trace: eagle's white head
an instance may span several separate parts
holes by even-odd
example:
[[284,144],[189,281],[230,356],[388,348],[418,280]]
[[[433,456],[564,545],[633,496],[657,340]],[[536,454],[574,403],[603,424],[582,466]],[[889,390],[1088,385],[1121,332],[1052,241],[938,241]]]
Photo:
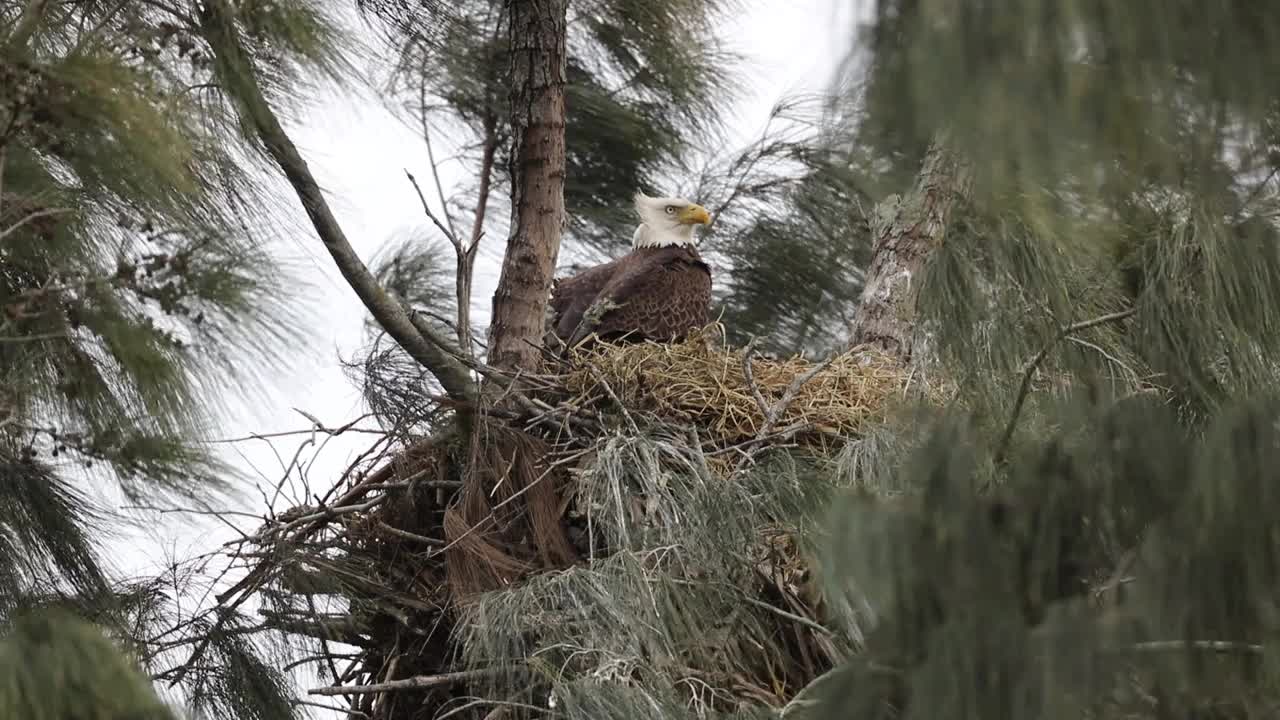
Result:
[[641,220],[633,236],[633,248],[695,245],[694,230],[697,225],[709,225],[711,221],[710,213],[703,207],[683,198],[660,198],[650,197],[638,192],[634,198],[635,208]]

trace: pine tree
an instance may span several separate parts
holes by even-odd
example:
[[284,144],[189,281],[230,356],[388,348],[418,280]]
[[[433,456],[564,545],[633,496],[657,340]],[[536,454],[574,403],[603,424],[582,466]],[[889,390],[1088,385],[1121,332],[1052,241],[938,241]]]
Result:
[[[0,619],[6,682],[0,700],[5,717],[170,718],[149,683],[154,648],[143,644],[182,612],[158,583],[125,581],[107,569],[100,542],[120,517],[100,502],[97,486],[139,505],[181,504],[202,507],[226,501],[236,475],[204,444],[221,411],[250,392],[298,329],[284,271],[263,248],[276,231],[254,153],[212,72],[214,57],[200,33],[201,3],[55,3],[33,0],[0,8],[0,371],[3,417],[0,423]],[[341,72],[333,25],[306,2],[246,6],[238,26],[258,54],[273,56],[272,95],[287,95],[302,76]],[[188,698],[194,706],[254,715],[262,705],[285,706],[282,674],[258,658],[259,649],[236,639],[217,643],[220,658],[263,672],[242,674],[207,666],[189,676]]]
[[880,3],[872,35],[873,53],[864,137],[879,153],[917,158],[939,134],[972,171],[972,191],[919,281],[921,315],[913,336],[937,353],[931,360],[958,382],[957,404],[884,473],[863,482],[911,489],[905,502],[855,496],[835,505],[826,569],[832,596],[867,601],[879,618],[863,649],[794,701],[787,716],[1076,717],[1266,717],[1276,702],[1272,665],[1275,523],[1261,506],[1272,493],[1268,456],[1275,444],[1272,294],[1276,284],[1274,105],[1261,83],[1274,58],[1280,14],[1238,2],[1207,8],[1169,1],[1126,5],[1031,1],[1011,4]]
[[[592,227],[605,227],[614,217],[591,215],[592,203],[610,207],[614,215],[628,216],[630,196],[644,181],[641,170],[660,159],[683,160],[679,152],[698,138],[702,92],[713,70],[703,59],[713,54],[696,32],[700,19],[715,8],[709,3],[659,5],[618,1],[590,8],[588,42],[578,46],[580,69],[589,52],[604,53],[614,66],[595,67],[595,78],[576,72],[570,49],[568,107],[573,108],[574,93],[586,93],[581,115],[570,114],[566,119],[570,132],[581,117],[592,133],[565,159],[577,182],[583,168],[612,172],[598,186],[576,185],[577,197],[566,187],[566,201],[585,203],[588,212],[576,213],[575,237],[588,240],[629,238],[631,218],[616,234],[592,236]],[[458,326],[449,333],[446,303],[420,310],[403,306],[402,301],[439,301],[449,294],[431,284],[441,278],[426,257],[439,255],[441,244],[424,244],[421,254],[402,246],[393,249],[384,265],[372,273],[354,253],[319,193],[305,163],[276,118],[272,102],[261,92],[256,79],[267,70],[248,56],[234,31],[235,9],[216,3],[204,18],[203,35],[209,39],[220,79],[231,88],[247,125],[292,184],[322,240],[347,279],[369,309],[379,334],[384,333],[399,347],[379,351],[365,365],[377,375],[373,380],[415,403],[430,395],[412,387],[420,372],[407,373],[409,382],[397,382],[390,375],[407,371],[406,358],[421,367],[446,394],[465,431],[471,427],[475,387],[465,369],[477,363],[462,351],[472,340],[461,311],[467,294],[459,290],[453,310],[458,313]],[[518,134],[522,115],[495,107],[509,83],[518,101],[521,90],[520,64],[512,62],[515,74],[494,71],[509,60],[501,50],[473,50],[476,38],[500,37],[510,18],[497,9],[486,17],[483,5],[474,9],[478,17],[434,13],[430,6],[402,16],[401,5],[369,3],[384,18],[394,20],[392,38],[409,38],[406,58],[415,58],[414,52],[434,52],[447,61],[446,68],[469,74],[454,86],[461,94],[444,95],[460,118],[475,124],[480,133],[480,188],[506,183],[517,200],[532,189],[555,198],[554,184],[564,180],[553,168],[532,166],[535,173],[548,172],[547,181],[513,172],[501,177],[503,167],[529,172],[530,163],[519,162],[519,144],[510,133]],[[286,579],[298,573],[322,595],[336,586],[356,605],[363,605],[366,592],[337,579],[321,577],[305,564],[263,562],[218,598],[231,611],[259,586],[280,581],[295,599],[309,601],[310,591],[297,591],[297,580]],[[483,190],[469,238],[458,233],[456,217],[434,215],[424,197],[424,208],[433,224],[457,253],[460,289],[465,286],[469,259],[483,231],[488,190]],[[554,259],[556,238],[543,232],[524,240],[518,211],[506,253],[508,260],[521,260],[521,242],[531,246],[524,256]],[[690,129],[671,130],[665,143],[654,143],[642,133],[604,141],[622,119],[639,126],[642,115],[660,128],[673,128],[676,120]],[[528,447],[519,436],[507,437],[497,428],[498,441],[480,445],[482,452],[504,453],[510,447]],[[414,412],[371,393],[375,405],[395,408],[381,414],[401,419]],[[468,40],[467,55],[454,47],[452,55],[440,50],[441,37]],[[449,427],[434,423],[424,444],[449,440]],[[361,643],[357,636],[366,630],[336,630],[325,638]],[[506,41],[511,48],[531,41],[514,24]],[[474,482],[475,475],[464,475],[464,486],[485,492],[490,483]],[[502,368],[497,358],[489,358],[486,379]],[[525,461],[542,462],[538,449],[522,451]],[[526,327],[510,341],[529,344],[530,327]],[[466,473],[484,467],[473,452]],[[400,674],[426,659],[407,660]],[[186,665],[199,664],[201,644]],[[362,700],[355,705],[367,713],[374,707]],[[285,601],[281,615],[299,610]],[[466,104],[472,91],[482,98],[473,105]],[[546,530],[534,517],[533,533]],[[512,290],[504,285],[499,288],[498,299]],[[412,457],[416,446],[410,445],[403,455]],[[535,7],[539,14],[547,12],[546,4]],[[313,635],[312,630],[298,629],[300,635]],[[629,163],[626,152],[641,159]],[[546,302],[525,298],[526,305]],[[423,71],[421,82],[435,76]]]
[[[249,81],[238,84],[244,114],[312,214],[318,233],[395,348],[369,358],[366,391],[404,449],[368,475],[356,471],[329,508],[271,526],[270,556],[223,597],[225,609],[262,584],[302,634],[361,648],[345,675],[317,693],[350,696],[353,709],[374,717],[563,715],[569,717],[1262,717],[1277,702],[1271,672],[1276,528],[1270,512],[1276,405],[1259,391],[1271,386],[1277,285],[1274,152],[1277,109],[1265,90],[1280,16],[1258,5],[1139,2],[1129,6],[1034,0],[1018,3],[880,2],[868,40],[870,64],[859,94],[837,92],[812,132],[769,138],[701,178],[726,201],[730,235],[709,237],[731,280],[723,299],[741,341],[776,325],[775,350],[870,344],[894,358],[914,384],[951,386],[945,405],[910,403],[830,456],[760,439],[709,450],[699,429],[619,409],[581,413],[545,402],[527,387],[504,387],[514,401],[475,423],[473,374],[506,377],[466,353],[465,293],[437,286],[441,243],[395,249],[374,273],[354,257],[262,94]],[[508,123],[505,4],[469,3],[451,15],[438,5],[366,1],[404,51],[400,80],[441,100],[475,136],[479,187],[524,191]],[[624,117],[633,85],[673,103],[686,83],[649,83],[670,56],[690,3],[585,3],[585,35],[566,38],[566,167],[590,157],[624,170],[586,199],[565,188],[569,240],[608,243],[610,219],[574,207],[622,208],[642,165],[606,162],[644,153],[574,136],[574,93],[620,80],[612,74],[575,75],[575,48],[595,48],[630,72],[604,118]],[[542,423],[565,435],[595,432],[573,479],[575,508],[588,517],[589,562],[557,557],[537,501],[521,499],[539,485],[524,460],[546,450],[525,428]],[[474,202],[470,236],[451,213],[429,217],[464,268],[493,211],[486,189]],[[256,77],[226,13],[209,23],[227,77]],[[768,271],[798,231],[834,233],[816,246],[823,260]],[[462,486],[500,532],[467,518],[451,527],[444,495]],[[485,563],[437,565],[467,539]],[[519,468],[477,486],[476,463]],[[790,298],[781,281],[794,276],[822,292]],[[434,606],[463,569],[475,585]],[[492,430],[494,454],[475,453],[474,428]],[[747,456],[726,478],[711,468],[738,451]],[[409,358],[443,389],[417,387]],[[775,315],[752,306],[763,297],[787,300]],[[313,603],[337,597],[339,612],[318,614]],[[326,524],[336,509],[365,523]]]
[[[768,350],[779,352],[833,348],[845,332],[870,249],[869,212],[882,174],[854,140],[851,127],[823,116],[847,111],[813,98],[784,99],[761,139],[729,153],[724,113],[735,98],[739,81],[734,58],[707,29],[730,17],[735,4],[715,2],[637,3],[611,0],[575,4],[570,13],[577,29],[567,40],[565,229],[558,274],[627,251],[636,220],[630,204],[634,192],[685,194],[711,207],[716,219],[700,248],[715,264],[716,314],[723,312],[727,330],[737,343],[759,334]],[[360,5],[385,24],[387,43],[401,58],[389,88],[424,128],[430,154],[435,134],[451,130],[461,137],[459,153],[476,168],[476,180],[453,189],[442,188],[428,228],[440,241],[463,242],[473,253],[480,238],[493,250],[509,219],[509,208],[492,194],[510,188],[504,15],[501,3],[460,3],[454,12],[438,13],[410,4],[369,0]],[[447,275],[432,275],[441,284],[417,293],[438,296],[451,281]],[[843,320],[832,323],[827,311],[834,305],[846,308]],[[423,260],[436,256],[433,242],[422,239]],[[435,316],[454,317],[453,306],[436,305]],[[789,290],[798,284],[814,289],[804,296]],[[822,242],[810,242],[814,232],[823,233]],[[398,351],[384,347],[387,362]],[[391,378],[377,377],[372,383],[386,385]]]

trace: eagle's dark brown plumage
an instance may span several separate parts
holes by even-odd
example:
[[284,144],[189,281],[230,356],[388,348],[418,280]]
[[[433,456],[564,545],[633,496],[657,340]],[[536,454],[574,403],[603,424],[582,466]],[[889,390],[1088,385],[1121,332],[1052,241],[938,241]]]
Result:
[[[706,325],[711,297],[711,271],[692,247],[669,246],[654,248],[638,248],[619,260],[592,268],[576,276],[556,281],[551,299],[556,335],[571,347],[593,332],[605,340],[627,339],[634,341],[648,340],[667,342],[681,339],[688,331]],[[594,306],[599,317],[587,317]]]
[[669,342],[682,339],[689,331],[707,324],[711,297],[711,277],[709,265],[703,262],[693,244],[693,226],[710,222],[709,215],[704,208],[683,199],[651,198],[641,195],[636,198],[637,210],[644,221],[637,230],[633,239],[634,248],[626,256],[554,282],[550,304],[554,333],[571,348],[593,333],[602,339],[614,340]]

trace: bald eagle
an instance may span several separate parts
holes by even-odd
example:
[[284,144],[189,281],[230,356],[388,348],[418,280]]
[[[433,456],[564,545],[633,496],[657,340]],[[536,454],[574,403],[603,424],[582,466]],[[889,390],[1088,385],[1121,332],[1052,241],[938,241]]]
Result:
[[633,235],[631,252],[621,258],[554,281],[550,303],[556,336],[572,348],[592,333],[605,340],[670,342],[682,338],[688,331],[707,324],[711,293],[710,267],[702,261],[695,247],[694,227],[711,223],[710,215],[704,207],[682,198],[655,198],[636,193],[633,204],[641,220]]

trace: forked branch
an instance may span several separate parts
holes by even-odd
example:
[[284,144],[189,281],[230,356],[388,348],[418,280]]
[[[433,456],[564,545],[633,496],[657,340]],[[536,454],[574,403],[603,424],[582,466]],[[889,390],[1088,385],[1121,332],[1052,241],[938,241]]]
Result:
[[1057,344],[1075,333],[1107,323],[1123,321],[1136,313],[1135,307],[1125,310],[1112,313],[1064,326],[1048,341],[1026,366],[1014,405],[998,446],[994,459],[997,465],[1002,464],[1006,458],[1022,407],[1029,393],[1032,379],[1036,371],[1047,357],[1049,353]]
[[[495,157],[498,144],[496,123],[497,117],[491,112],[486,115],[484,123],[484,137],[476,205],[470,239],[464,250],[459,243],[457,259],[457,285],[459,332],[464,351],[470,352],[472,343],[470,321],[470,303],[474,272],[474,264],[480,241],[483,237]],[[462,334],[465,328],[465,340]]]
[[202,18],[204,33],[214,54],[222,85],[232,93],[270,156],[279,166],[294,189],[317,233],[345,279],[384,330],[412,357],[434,375],[451,398],[469,404],[476,396],[475,384],[466,366],[459,358],[452,342],[424,324],[415,326],[405,308],[382,287],[352,247],[332,212],[308,166],[265,98],[251,62],[240,43],[231,9],[224,0],[207,3]]

